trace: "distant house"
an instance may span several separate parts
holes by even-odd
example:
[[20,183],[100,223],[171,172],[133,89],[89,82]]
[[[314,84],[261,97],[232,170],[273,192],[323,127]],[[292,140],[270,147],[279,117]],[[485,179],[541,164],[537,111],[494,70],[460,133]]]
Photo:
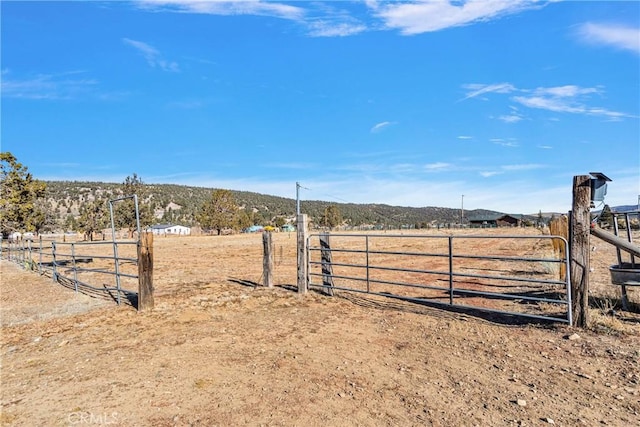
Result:
[[522,225],[522,215],[498,214],[492,214],[469,218],[469,222],[472,227],[488,228],[501,227],[514,227]]
[[260,225],[253,225],[249,227],[244,229],[243,231],[247,233],[253,233],[260,232],[264,231],[264,227]]
[[159,224],[151,226],[148,230],[152,232],[155,235],[190,235],[192,230],[188,227],[180,225]]
[[507,214],[498,219],[497,222],[498,226],[510,226],[514,227],[519,226],[523,226],[523,220],[524,216],[521,214],[517,214],[511,215]]

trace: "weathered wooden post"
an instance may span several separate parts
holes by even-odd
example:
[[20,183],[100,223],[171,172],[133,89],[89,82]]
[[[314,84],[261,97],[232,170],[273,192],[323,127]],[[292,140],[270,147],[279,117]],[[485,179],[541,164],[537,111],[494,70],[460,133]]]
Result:
[[[564,237],[567,242],[570,243],[569,236],[569,229],[568,218],[565,214],[550,221],[549,226],[551,236],[559,236]],[[554,253],[558,255],[560,259],[564,260],[567,256],[564,242],[559,239],[552,239],[552,245],[554,249]],[[562,262],[560,265],[559,274],[559,280],[566,281],[566,263]]]
[[573,177],[573,197],[569,228],[570,261],[571,277],[571,292],[573,325],[584,328],[588,323],[588,310],[589,274],[590,268],[589,259],[590,255],[589,248],[589,241],[591,220],[590,215],[591,191],[591,180],[589,175],[581,175]]
[[306,294],[308,290],[308,282],[307,261],[308,257],[307,252],[307,246],[306,244],[308,231],[307,214],[298,214],[297,217],[297,284],[299,293]]
[[321,257],[321,266],[323,282],[323,286],[326,294],[332,297],[334,293],[333,290],[333,280],[332,257],[330,243],[330,237],[329,233],[323,233],[320,235]]
[[268,231],[264,231],[262,235],[263,239],[263,285],[266,287],[273,287],[274,254],[275,250],[273,240],[272,232]]
[[153,234],[149,232],[146,232],[141,234],[138,244],[138,279],[139,283],[138,300],[138,311],[150,309],[154,307],[153,286]]

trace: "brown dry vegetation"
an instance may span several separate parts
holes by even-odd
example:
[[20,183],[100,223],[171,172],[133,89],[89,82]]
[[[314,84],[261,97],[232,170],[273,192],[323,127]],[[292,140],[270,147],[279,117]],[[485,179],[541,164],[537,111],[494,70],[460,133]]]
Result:
[[[295,234],[275,234],[275,289],[261,288],[262,250],[261,235],[159,238],[154,242],[156,303],[154,310],[138,313],[129,305],[116,306],[112,299],[80,294],[3,260],[0,297],[2,320],[1,425],[29,426],[102,425],[143,426],[230,425],[436,425],[607,425],[624,426],[640,424],[640,315],[611,310],[620,290],[609,283],[608,266],[616,263],[615,250],[605,243],[593,240],[591,287],[595,305],[591,311],[592,328],[583,331],[556,324],[508,325],[483,318],[392,300],[344,293],[332,298],[313,292],[301,297],[291,289],[295,283]],[[631,302],[639,303],[638,290],[631,290]],[[577,331],[579,339],[567,339]]]

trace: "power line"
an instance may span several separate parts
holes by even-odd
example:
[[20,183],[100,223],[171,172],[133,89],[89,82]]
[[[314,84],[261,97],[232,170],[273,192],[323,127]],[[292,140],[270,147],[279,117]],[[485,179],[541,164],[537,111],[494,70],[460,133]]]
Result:
[[[323,195],[336,200],[340,201],[344,203],[352,204],[356,204],[355,203],[341,198],[334,195],[329,194],[325,193],[317,193],[315,194]],[[314,191],[313,189],[301,186],[299,183],[296,183],[298,188],[301,188],[310,191]]]

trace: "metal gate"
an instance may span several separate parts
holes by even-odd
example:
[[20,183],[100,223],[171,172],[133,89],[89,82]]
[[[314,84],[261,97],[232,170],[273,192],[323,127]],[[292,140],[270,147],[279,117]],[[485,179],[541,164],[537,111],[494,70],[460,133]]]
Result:
[[[450,306],[544,320],[572,323],[569,263],[564,254],[568,254],[568,243],[563,237],[540,235],[446,235],[336,234],[322,233],[309,235],[307,239],[308,256],[307,265],[309,288],[322,290],[331,296],[336,291],[357,292],[431,304]],[[554,241],[557,248],[564,247],[564,251],[554,251]]]

